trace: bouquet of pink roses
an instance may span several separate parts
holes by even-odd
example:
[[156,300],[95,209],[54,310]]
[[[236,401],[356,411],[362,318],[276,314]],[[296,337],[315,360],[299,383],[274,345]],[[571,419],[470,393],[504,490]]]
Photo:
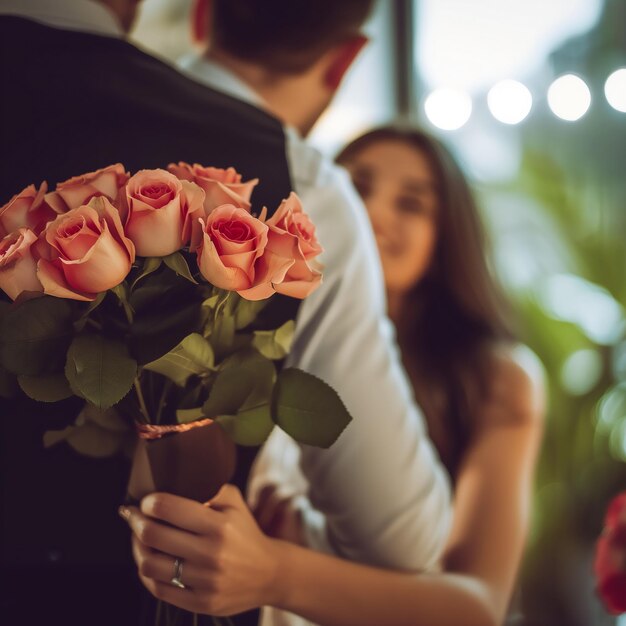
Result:
[[[0,209],[0,287],[10,300],[0,301],[0,392],[4,395],[24,393],[39,402],[56,402],[76,395],[85,402],[74,424],[45,435],[46,446],[64,441],[83,454],[106,456],[131,447],[139,438],[130,490],[137,497],[155,488],[207,501],[232,474],[235,463],[235,444],[257,446],[277,424],[299,442],[326,447],[336,440],[351,418],[335,392],[322,381],[295,368],[279,369],[275,365],[288,354],[294,333],[294,320],[279,316],[270,304],[274,293],[304,299],[321,283],[321,268],[314,259],[322,252],[314,228],[295,194],[288,196],[269,220],[265,208],[257,217],[251,211],[250,197],[257,180],[243,182],[233,168],[226,170],[182,163],[162,169],[140,171],[130,177],[121,163],[67,180],[48,193],[46,183],[27,187]],[[201,471],[193,464],[210,462],[210,471]]]

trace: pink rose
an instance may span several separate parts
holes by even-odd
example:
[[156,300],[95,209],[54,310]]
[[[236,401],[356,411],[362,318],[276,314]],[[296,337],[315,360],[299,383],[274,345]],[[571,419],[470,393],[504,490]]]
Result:
[[8,235],[0,241],[0,287],[13,301],[24,291],[42,291],[42,286],[37,277],[37,263],[33,257],[31,248],[37,240],[35,233],[27,228],[21,228]]
[[135,249],[132,241],[125,236],[118,210],[104,197],[95,197],[85,206],[81,206],[59,216],[47,226],[37,249],[41,257],[38,263],[38,275],[45,293],[57,297],[88,301],[94,300],[96,295],[120,284],[128,274],[135,259]]
[[162,169],[143,170],[134,175],[128,182],[126,193],[129,212],[125,229],[128,236],[135,244],[138,256],[148,257],[161,257],[174,253],[189,243],[193,225],[198,224],[195,228],[200,229],[198,218],[203,216],[204,191],[192,182],[180,180],[172,174]]
[[103,196],[115,204],[118,199],[119,192],[124,186],[129,177],[123,165],[118,163],[96,171],[73,177],[57,185],[56,190],[46,195],[46,200],[58,215],[87,204],[92,197]]
[[55,218],[56,214],[44,199],[47,189],[47,184],[44,180],[37,191],[34,185],[30,185],[21,192],[17,194],[6,204],[0,210],[0,239],[20,228],[27,228],[32,230],[37,234],[45,227],[46,223]]
[[238,292],[242,295],[254,286],[257,278],[257,261],[263,254],[267,243],[268,227],[260,220],[252,216],[245,210],[233,205],[224,205],[217,208],[206,218],[206,222],[202,219],[202,240],[197,250],[198,265],[203,276],[211,283],[220,288]]
[[204,205],[206,216],[217,207],[227,203],[247,210],[251,208],[250,199],[253,189],[258,183],[258,178],[242,183],[241,176],[234,168],[223,169],[212,167],[204,167],[198,164],[190,165],[184,162],[179,162],[178,165],[171,163],[167,169],[182,180],[188,180],[194,182],[204,190],[206,195]]
[[261,297],[268,297],[274,292],[301,299],[306,297],[319,287],[322,278],[321,267],[314,259],[323,251],[316,237],[314,225],[304,211],[297,195],[292,192],[288,198],[283,201],[276,212],[266,223],[269,228],[267,247],[262,261],[268,267],[275,267],[288,260],[293,261],[282,281],[271,281],[258,284],[257,290],[259,295],[267,293]]

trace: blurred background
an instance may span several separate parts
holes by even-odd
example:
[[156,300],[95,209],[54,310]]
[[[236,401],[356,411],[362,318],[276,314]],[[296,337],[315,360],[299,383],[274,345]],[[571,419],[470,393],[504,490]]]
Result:
[[[311,140],[331,158],[346,142],[374,125],[400,120],[416,122],[442,138],[458,156],[478,193],[492,240],[494,268],[518,306],[523,339],[543,360],[549,384],[550,402],[547,429],[536,484],[533,529],[520,582],[522,603],[528,626],[626,626],[626,620],[608,617],[595,596],[592,569],[593,549],[608,501],[626,484],[626,0],[380,0],[366,30],[372,41],[353,68],[333,105],[315,127]],[[171,61],[191,51],[188,23],[190,0],[146,0],[134,34],[136,42]]]

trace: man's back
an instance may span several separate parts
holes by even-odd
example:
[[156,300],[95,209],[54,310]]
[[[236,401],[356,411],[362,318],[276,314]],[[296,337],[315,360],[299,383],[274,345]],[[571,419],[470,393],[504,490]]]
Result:
[[[289,194],[290,186],[282,126],[268,115],[180,76],[177,71],[140,51],[122,39],[58,29],[17,17],[0,16],[0,81],[4,88],[0,117],[0,206],[28,184],[47,180],[51,186],[70,177],[121,161],[129,171],[160,167],[180,160],[221,167],[234,166],[245,178],[261,178],[252,198],[255,206],[273,209]],[[41,437],[45,431],[63,428],[74,421],[80,405],[73,400],[49,406],[0,398],[2,433],[0,454],[3,506],[1,537],[3,588],[0,615],[12,624],[37,624],[41,615],[65,617],[65,624],[137,624],[139,586],[131,556],[128,530],[115,514],[124,496],[129,464],[123,457],[95,460],[81,457],[64,444],[44,451]],[[254,454],[253,450],[241,459],[241,487]],[[38,603],[27,602],[36,594]]]
[[235,166],[245,178],[260,177],[260,182],[254,193],[255,204],[275,206],[287,195],[289,184],[282,128],[278,121],[254,108],[197,84],[121,39],[51,28],[26,19],[4,17],[0,18],[1,78],[6,90],[2,102],[2,176],[0,180],[0,200],[4,202],[28,184],[46,179],[52,184],[121,160],[131,172],[143,168],[165,167],[171,161],[183,160],[221,167]]

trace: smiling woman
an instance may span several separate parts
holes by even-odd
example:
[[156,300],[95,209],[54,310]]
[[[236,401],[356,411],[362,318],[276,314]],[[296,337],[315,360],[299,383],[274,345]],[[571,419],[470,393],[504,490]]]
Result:
[[382,127],[365,134],[350,144],[339,154],[337,161],[348,169],[365,204],[376,236],[384,273],[390,317],[396,326],[405,364],[416,384],[416,393],[427,415],[436,413],[440,417],[429,424],[430,432],[450,470],[455,472],[472,430],[468,417],[473,403],[484,394],[492,374],[490,363],[493,346],[512,341],[511,319],[506,301],[488,269],[485,238],[476,205],[465,177],[451,154],[438,140],[416,129]]

